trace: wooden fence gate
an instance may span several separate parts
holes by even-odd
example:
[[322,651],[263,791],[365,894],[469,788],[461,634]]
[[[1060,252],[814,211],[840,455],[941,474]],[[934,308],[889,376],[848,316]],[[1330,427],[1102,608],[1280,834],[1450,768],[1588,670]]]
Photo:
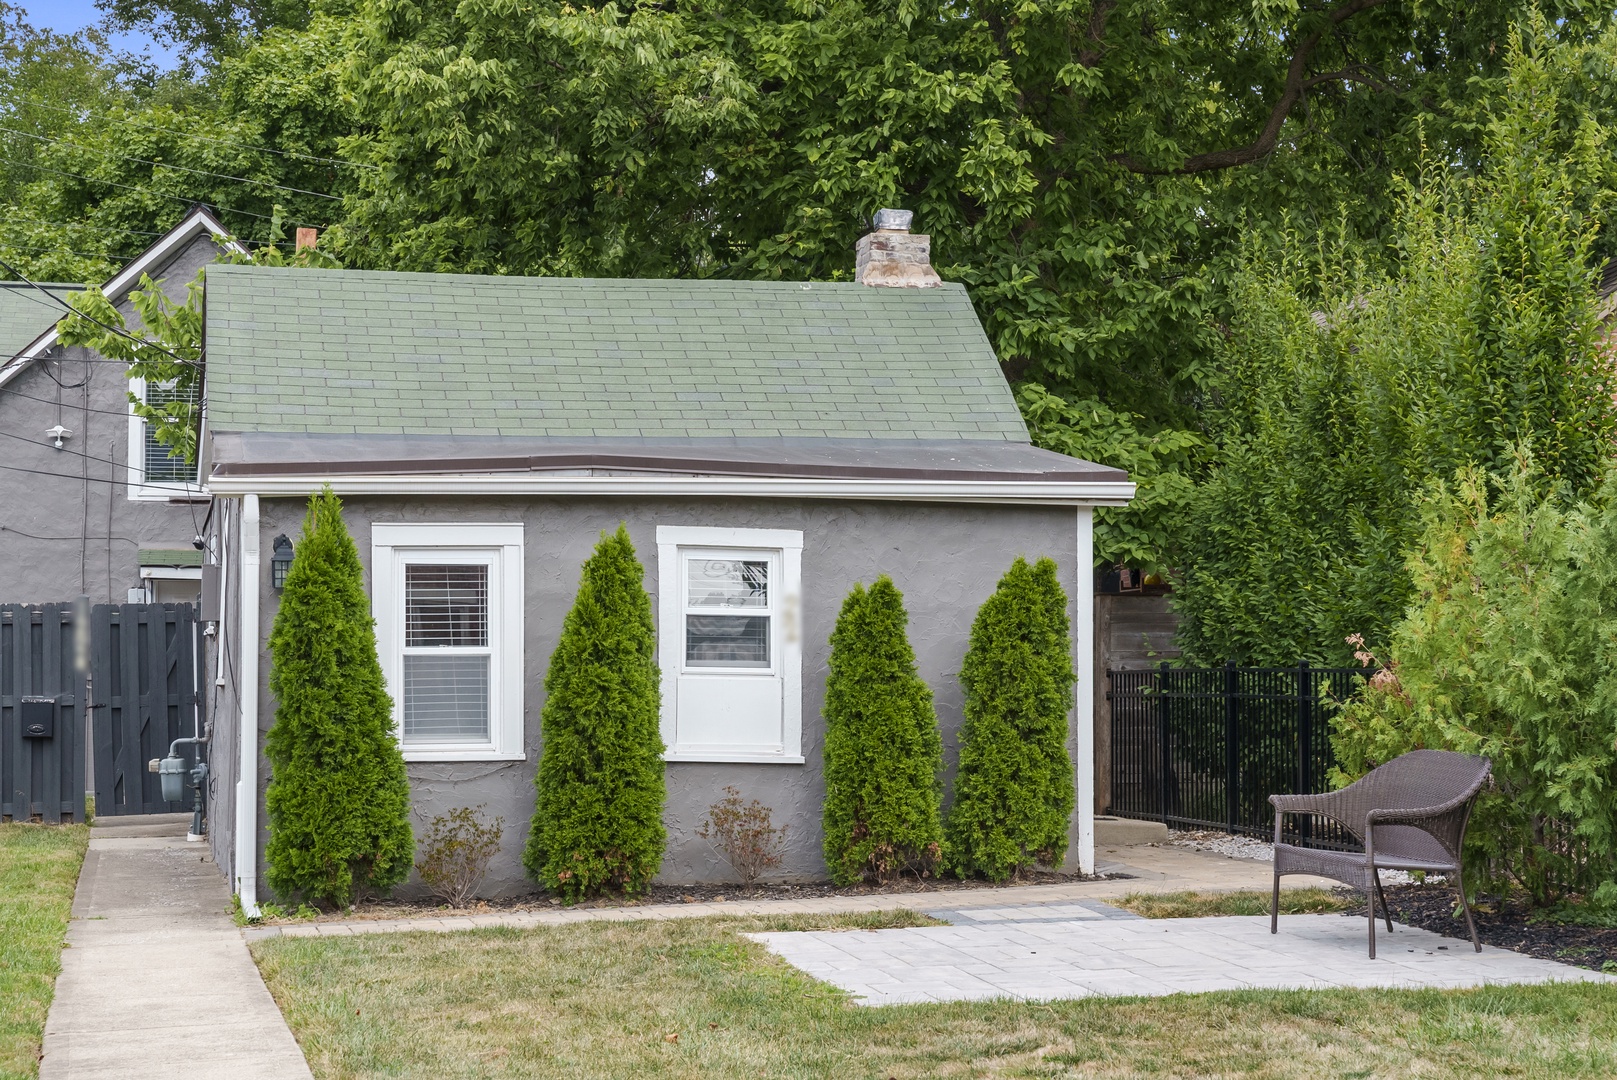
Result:
[[[187,784],[182,802],[162,801],[159,777],[147,771],[148,760],[166,756],[173,740],[203,733],[205,697],[200,684],[203,640],[193,604],[127,604],[95,606],[91,616],[91,704],[95,812],[99,815],[130,815],[190,811],[193,807],[192,789]],[[178,748],[188,770],[196,761],[197,747],[188,744]]]
[[83,704],[85,700],[85,647],[75,636],[81,610],[70,604],[25,605],[0,604],[0,820],[63,822],[84,821],[85,757],[83,746]]

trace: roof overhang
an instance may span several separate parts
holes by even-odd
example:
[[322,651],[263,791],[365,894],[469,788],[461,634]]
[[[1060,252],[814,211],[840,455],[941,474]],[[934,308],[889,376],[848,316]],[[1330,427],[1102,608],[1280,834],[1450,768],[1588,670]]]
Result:
[[842,499],[1023,505],[1124,506],[1133,498],[1137,486],[1131,482],[993,479],[971,480],[897,479],[841,477],[633,474],[479,473],[386,473],[258,474],[233,472],[208,478],[210,493],[225,497],[245,495],[308,497],[328,484],[338,495],[510,495],[545,496],[730,497],[805,499]]
[[[247,249],[229,235],[222,223],[205,207],[198,206],[191,209],[183,220],[165,234],[101,286],[102,293],[115,304],[137,285],[142,276],[161,266],[182,247],[206,231],[222,246],[235,253],[248,254]],[[57,343],[59,318],[44,332],[0,368],[0,387],[4,386],[35,360],[45,355]]]

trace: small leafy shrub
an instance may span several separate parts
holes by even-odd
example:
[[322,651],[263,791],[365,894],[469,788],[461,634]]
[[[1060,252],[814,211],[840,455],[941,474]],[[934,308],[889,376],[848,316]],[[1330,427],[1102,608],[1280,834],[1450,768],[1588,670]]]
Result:
[[745,884],[751,885],[765,872],[776,868],[781,864],[787,826],[776,827],[772,823],[771,810],[755,799],[743,804],[739,790],[733,786],[725,786],[726,797],[712,805],[696,834],[710,843],[723,855]]
[[1517,885],[1541,908],[1576,903],[1589,913],[1617,910],[1617,661],[1617,472],[1594,497],[1569,507],[1559,501],[1525,453],[1511,476],[1490,480],[1474,469],[1463,472],[1457,484],[1431,493],[1424,506],[1422,541],[1409,560],[1417,600],[1393,631],[1387,665],[1334,719],[1333,742],[1343,783],[1408,750],[1425,747],[1486,755],[1492,762],[1494,783],[1480,794],[1467,835],[1467,887],[1502,893]]
[[613,535],[603,534],[594,554],[584,564],[577,597],[566,618],[545,679],[546,698],[541,715],[542,745],[536,777],[537,801],[523,862],[531,878],[571,903],[611,888],[632,896],[643,892],[658,870],[667,838],[661,815],[665,796],[663,744],[660,734],[660,689],[650,600],[643,585],[644,573],[624,525]]
[[433,818],[421,842],[422,856],[415,866],[423,883],[439,898],[455,909],[468,906],[487,872],[490,861],[497,852],[503,834],[504,820],[501,816],[487,821],[479,808],[460,807]]
[[867,590],[861,583],[847,596],[832,635],[824,715],[826,722],[824,761],[826,796],[823,814],[825,858],[833,880],[846,886],[868,877],[887,881],[907,872],[925,876],[937,871],[942,849],[941,802],[942,745],[930,690],[916,673],[914,652],[906,636],[907,616],[899,590],[884,574]]
[[1036,863],[1058,866],[1066,852],[1068,826],[1075,802],[1072,762],[1067,750],[1068,716],[1073,704],[1075,683],[1066,599],[1053,561],[1044,557],[1032,566],[1019,556],[977,614],[960,674],[965,703],[954,801],[947,820],[948,862],[955,873],[1003,881]]
[[272,768],[266,799],[269,832],[266,881],[282,898],[346,907],[362,889],[384,892],[408,876],[415,849],[409,818],[409,784],[378,657],[370,603],[357,550],[343,522],[341,502],[329,487],[312,498],[268,642],[272,658],[269,687],[277,703],[274,723],[265,739],[265,754]]

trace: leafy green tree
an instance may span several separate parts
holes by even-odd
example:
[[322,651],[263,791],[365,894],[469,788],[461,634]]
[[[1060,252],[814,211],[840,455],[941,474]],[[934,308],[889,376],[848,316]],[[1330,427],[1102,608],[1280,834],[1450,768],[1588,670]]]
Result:
[[947,862],[956,874],[1004,881],[1036,863],[1058,867],[1066,853],[1068,826],[1074,806],[1074,772],[1067,748],[1068,720],[1073,706],[1075,682],[1066,598],[1053,561],[1042,557],[1032,566],[1019,556],[977,614],[959,677],[966,699],[954,799],[947,818]]
[[1300,660],[1347,663],[1352,633],[1379,648],[1413,594],[1405,560],[1418,535],[1417,501],[1427,486],[1469,466],[1502,473],[1520,443],[1530,446],[1543,483],[1577,496],[1596,485],[1617,430],[1609,352],[1603,344],[1595,291],[1597,222],[1608,207],[1604,176],[1610,164],[1603,129],[1566,103],[1566,66],[1575,55],[1519,35],[1506,43],[1510,75],[1487,116],[1483,169],[1472,177],[1435,162],[1404,192],[1393,233],[1400,260],[1390,271],[1360,258],[1351,244],[1293,242],[1248,260],[1232,289],[1237,304],[1207,420],[1215,446],[1211,475],[1190,500],[1178,531],[1180,642],[1192,659],[1290,665]]
[[825,858],[834,882],[848,885],[868,876],[883,881],[909,872],[924,876],[935,872],[941,858],[941,794],[942,746],[930,690],[916,673],[914,652],[906,636],[907,616],[900,592],[884,574],[868,590],[859,583],[845,600],[830,641],[829,674],[823,713],[826,723],[824,762],[826,796],[823,812]]
[[644,573],[624,525],[614,535],[603,534],[594,554],[584,563],[579,589],[546,674],[541,750],[536,777],[537,801],[523,862],[531,878],[571,903],[611,888],[632,896],[644,892],[659,869],[667,838],[661,815],[665,798],[664,747],[660,733],[660,689],[650,600],[643,586]]
[[268,642],[272,659],[269,688],[277,703],[274,723],[266,737],[265,753],[272,770],[265,800],[268,814],[267,882],[279,895],[341,906],[350,903],[361,889],[384,892],[409,876],[413,858],[409,785],[376,647],[373,618],[357,550],[343,522],[341,502],[329,487],[312,498]]
[[1473,468],[1430,494],[1421,506],[1421,536],[1410,558],[1416,599],[1390,636],[1386,666],[1334,720],[1333,741],[1343,782],[1414,747],[1441,748],[1486,755],[1493,763],[1494,785],[1480,796],[1466,840],[1474,887],[1523,889],[1536,904],[1549,906],[1576,896],[1605,911],[1617,910],[1617,722],[1617,473],[1588,500],[1567,507],[1541,481],[1538,466],[1524,453],[1507,476],[1490,478]]

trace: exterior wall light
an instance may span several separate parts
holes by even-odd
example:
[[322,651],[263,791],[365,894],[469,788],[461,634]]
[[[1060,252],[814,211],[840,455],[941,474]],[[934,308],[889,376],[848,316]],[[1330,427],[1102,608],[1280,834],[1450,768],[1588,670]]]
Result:
[[272,585],[276,591],[282,590],[294,556],[294,549],[292,543],[284,533],[274,539],[271,563]]

